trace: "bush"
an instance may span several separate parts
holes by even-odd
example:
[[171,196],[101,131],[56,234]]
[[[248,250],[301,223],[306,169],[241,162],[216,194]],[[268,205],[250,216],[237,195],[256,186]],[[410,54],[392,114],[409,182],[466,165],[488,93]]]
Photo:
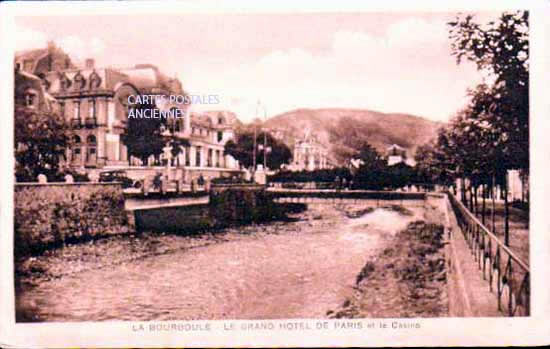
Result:
[[119,185],[16,185],[14,196],[14,220],[15,248],[16,256],[40,253],[47,249],[68,243],[119,233],[131,231],[127,224],[127,217],[124,208],[124,199]]

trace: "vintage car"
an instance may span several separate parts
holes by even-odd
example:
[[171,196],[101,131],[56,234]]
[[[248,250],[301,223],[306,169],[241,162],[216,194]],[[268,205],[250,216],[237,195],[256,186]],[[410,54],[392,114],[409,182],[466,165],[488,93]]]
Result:
[[137,181],[132,179],[128,177],[126,171],[122,170],[113,170],[111,171],[105,171],[100,173],[99,178],[99,182],[121,182],[123,188],[131,188],[129,187],[140,188],[141,186],[141,181]]

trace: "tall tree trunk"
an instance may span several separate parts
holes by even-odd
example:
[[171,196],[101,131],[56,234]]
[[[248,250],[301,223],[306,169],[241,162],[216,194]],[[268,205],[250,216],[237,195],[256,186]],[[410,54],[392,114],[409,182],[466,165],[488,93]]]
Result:
[[474,213],[477,217],[478,213],[478,187],[476,184],[473,188],[474,192]]
[[491,211],[492,228],[491,229],[493,233],[496,233],[495,228],[496,228],[495,223],[495,197],[496,193],[495,182],[495,175],[493,172],[493,181],[491,187],[491,199],[493,203],[493,205]]
[[508,186],[507,179],[505,176],[504,187],[504,197],[505,215],[505,219],[504,236],[505,240],[504,242],[506,246],[509,246],[509,215],[508,194]]
[[469,187],[469,200],[470,212],[474,212],[474,206],[473,191],[473,187],[471,182],[470,180]]
[[525,176],[526,178],[525,174],[520,172],[521,174],[521,202],[524,203],[526,202],[525,191],[525,181],[526,183]]
[[465,184],[465,180],[464,177],[461,177],[461,200],[463,204],[466,204]]
[[485,225],[486,209],[486,200],[487,188],[487,184],[482,184],[482,224]]

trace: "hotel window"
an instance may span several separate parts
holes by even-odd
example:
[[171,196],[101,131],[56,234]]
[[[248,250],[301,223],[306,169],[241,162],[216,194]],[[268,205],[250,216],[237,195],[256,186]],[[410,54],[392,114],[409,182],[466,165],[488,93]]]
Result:
[[77,135],[76,134],[73,138],[73,142],[72,149],[73,147],[72,157],[72,161],[78,162],[80,161],[81,151],[81,140],[79,136]]
[[217,134],[217,140],[218,142],[222,142],[223,138],[223,133],[222,131],[218,131]]
[[94,99],[90,99],[88,102],[89,106],[89,110],[88,117],[91,118],[96,118],[96,100]]
[[59,108],[60,116],[61,114],[64,118],[65,116],[65,103],[64,101],[60,101],[59,104]]
[[32,72],[33,68],[33,60],[24,60],[23,65],[23,70],[27,72]]
[[27,90],[25,94],[25,106],[30,107],[34,107],[35,105],[37,93],[33,90]]
[[74,104],[74,110],[73,119],[75,119],[79,120],[80,118],[80,101],[76,101]]
[[186,147],[185,150],[185,166],[189,166],[191,165],[190,156],[190,147]]
[[200,167],[201,165],[201,159],[202,151],[202,147],[196,147],[196,159],[195,166]]
[[174,124],[174,132],[180,132],[181,129],[180,124],[180,119],[176,117],[177,113],[177,109],[174,107],[172,108],[171,109],[172,117],[172,121]]
[[213,165],[213,149],[208,149],[207,168],[208,167],[213,167],[214,163]]
[[96,159],[96,153],[97,141],[95,136],[90,134],[87,138],[87,148],[86,161],[90,162],[94,162]]

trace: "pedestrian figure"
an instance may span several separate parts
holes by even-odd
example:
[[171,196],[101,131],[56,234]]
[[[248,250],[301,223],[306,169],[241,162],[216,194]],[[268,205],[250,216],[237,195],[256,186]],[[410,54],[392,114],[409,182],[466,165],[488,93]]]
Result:
[[47,177],[43,174],[39,174],[37,177],[39,183],[44,184],[48,182],[47,179]]
[[70,174],[66,174],[64,177],[66,183],[74,183],[74,179],[72,175]]

